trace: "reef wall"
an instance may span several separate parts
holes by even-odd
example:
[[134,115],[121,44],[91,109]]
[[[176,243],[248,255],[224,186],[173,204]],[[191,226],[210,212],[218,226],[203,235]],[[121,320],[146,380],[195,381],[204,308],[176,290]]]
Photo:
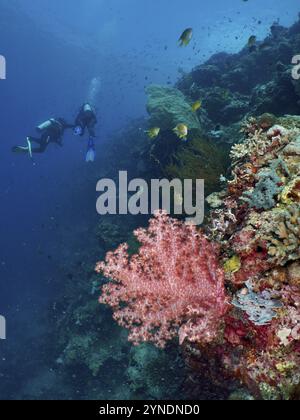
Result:
[[[95,274],[91,266],[87,272],[81,271],[83,290],[74,285],[77,292],[63,299],[67,302],[57,361],[62,369],[66,367],[72,371],[84,367],[91,390],[107,363],[115,363],[117,370],[126,364],[127,368],[125,375],[132,390],[140,395],[156,398],[160,395],[176,395],[183,382],[180,374],[179,385],[168,394],[167,386],[159,388],[159,372],[152,366],[169,368],[163,377],[170,378],[179,365],[181,373],[185,372],[180,354],[184,356],[187,372],[184,384],[185,397],[223,399],[246,399],[299,399],[300,315],[299,244],[300,156],[300,118],[292,115],[299,115],[299,85],[291,76],[291,57],[300,52],[300,21],[288,29],[275,24],[271,29],[271,34],[252,51],[247,48],[235,55],[218,54],[182,78],[174,88],[155,86],[147,88],[149,120],[139,122],[116,137],[109,161],[121,165],[114,160],[121,155],[122,169],[128,167],[130,174],[147,178],[155,177],[205,179],[211,212],[200,234],[193,231],[194,238],[201,234],[212,244],[207,246],[218,260],[218,268],[214,262],[211,281],[216,272],[225,276],[219,290],[226,290],[218,327],[209,337],[191,333],[202,319],[196,307],[181,310],[182,319],[176,319],[178,334],[173,323],[171,336],[178,335],[181,347],[179,351],[175,349],[173,340],[167,353],[143,345],[139,350],[128,348],[125,332],[109,324],[110,312],[105,312],[97,306],[97,290],[108,281]],[[147,220],[137,220],[125,225],[113,218],[99,223],[96,233],[101,249],[99,257],[122,241],[129,243],[129,259],[132,255],[136,264],[142,255],[130,232],[139,224],[146,224]],[[176,256],[181,268],[186,266],[194,254],[178,244],[177,237]],[[189,129],[187,141],[183,141],[173,132],[177,124],[185,124]],[[160,132],[156,139],[148,139],[146,130],[152,127],[160,127]],[[191,107],[200,98],[203,106],[195,113]],[[143,268],[144,272],[153,266],[150,256]],[[170,252],[170,259],[176,259],[171,246],[163,252]],[[191,334],[179,324],[188,322]],[[124,268],[119,270],[120,282],[124,279]],[[199,244],[188,236],[186,243]],[[187,273],[193,280],[195,271]],[[174,275],[179,283],[182,276]],[[190,319],[183,318],[189,313]]]

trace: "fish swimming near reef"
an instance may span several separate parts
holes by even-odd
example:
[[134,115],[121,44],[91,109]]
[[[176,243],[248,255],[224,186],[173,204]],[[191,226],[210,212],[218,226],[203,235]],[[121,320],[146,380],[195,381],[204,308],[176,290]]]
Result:
[[147,133],[147,134],[150,139],[154,139],[158,137],[160,133],[161,129],[158,127],[154,127],[145,132]]
[[202,102],[199,100],[197,101],[196,102],[192,104],[191,109],[192,107],[193,112],[197,112],[202,106]]
[[182,34],[179,39],[179,43],[180,47],[187,46],[188,46],[192,39],[193,35],[193,29],[191,28],[187,28]]
[[248,43],[247,44],[250,52],[252,52],[256,50],[257,46],[256,43],[257,45],[257,37],[254,35],[253,35],[248,39]]
[[178,124],[173,130],[174,133],[181,139],[186,141],[187,139],[188,133],[188,129],[187,125],[183,124]]

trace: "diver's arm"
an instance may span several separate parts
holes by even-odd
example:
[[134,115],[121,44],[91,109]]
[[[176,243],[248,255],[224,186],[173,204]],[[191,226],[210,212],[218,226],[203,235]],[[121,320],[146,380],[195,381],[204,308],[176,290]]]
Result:
[[76,127],[77,126],[76,122],[75,124],[68,124],[68,122],[65,126],[65,129],[72,129]]
[[81,126],[85,125],[84,119],[82,114],[80,112],[76,118],[75,122],[75,126]]

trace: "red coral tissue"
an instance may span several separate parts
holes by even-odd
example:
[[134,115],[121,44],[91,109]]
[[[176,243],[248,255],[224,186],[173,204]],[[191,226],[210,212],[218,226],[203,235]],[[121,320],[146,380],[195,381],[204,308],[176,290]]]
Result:
[[139,253],[131,257],[128,254],[128,246],[124,243],[116,252],[107,254],[106,261],[97,265],[97,271],[102,273],[111,281],[103,287],[100,302],[112,307],[115,319],[120,325],[130,330],[129,340],[135,344],[146,341],[152,342],[159,347],[164,347],[168,341],[178,336],[181,343],[186,339],[192,342],[203,344],[211,343],[218,338],[222,325],[222,320],[229,307],[224,285],[224,273],[218,262],[218,250],[207,238],[194,227],[170,218],[164,212],[158,212],[151,221],[148,229],[139,229],[134,233],[141,245]]

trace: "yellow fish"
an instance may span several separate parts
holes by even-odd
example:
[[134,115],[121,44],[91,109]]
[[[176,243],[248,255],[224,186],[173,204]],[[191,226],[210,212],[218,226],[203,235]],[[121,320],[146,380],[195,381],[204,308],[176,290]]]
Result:
[[257,37],[254,35],[253,35],[249,37],[248,42],[248,47],[250,47],[250,48],[254,46],[255,46],[255,45],[257,41]]
[[225,265],[224,263],[224,268],[226,273],[234,273],[238,272],[241,268],[241,261],[239,256],[235,255],[233,257],[226,261]]
[[191,28],[189,28],[184,31],[179,39],[179,43],[181,47],[186,46],[188,46],[192,39],[193,35],[193,29]]
[[158,127],[154,127],[152,128],[147,131],[146,132],[148,136],[150,139],[154,139],[157,138],[160,133],[161,129]]
[[197,112],[202,106],[202,102],[199,100],[195,102],[192,106],[192,108],[193,112]]
[[188,132],[188,127],[184,124],[178,124],[173,130],[173,131],[179,138],[183,140],[187,140]]

